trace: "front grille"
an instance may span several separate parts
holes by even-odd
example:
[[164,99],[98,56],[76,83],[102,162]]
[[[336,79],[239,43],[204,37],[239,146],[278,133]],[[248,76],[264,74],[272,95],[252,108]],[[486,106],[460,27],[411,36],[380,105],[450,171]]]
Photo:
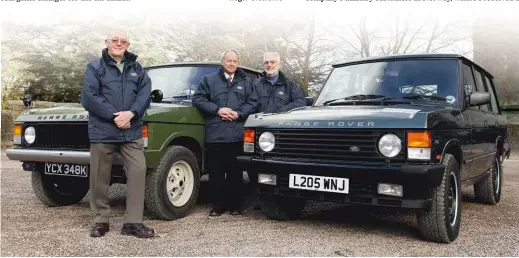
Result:
[[35,128],[36,134],[36,138],[35,142],[31,147],[51,149],[89,149],[88,123],[84,122],[78,122],[74,123],[48,123],[28,124],[24,127],[32,126]]
[[[262,133],[268,131],[274,134],[275,138],[275,148],[270,152],[263,153],[264,157],[282,158],[289,159],[302,159],[310,161],[322,162],[347,163],[385,163],[388,159],[379,153],[377,145],[379,138],[386,133],[392,133],[398,136],[402,142],[403,147],[401,151],[397,156],[390,159],[391,164],[399,164],[405,162],[405,130],[396,130],[336,129],[259,129],[256,133],[256,143]],[[256,151],[262,153],[260,148],[256,145]]]

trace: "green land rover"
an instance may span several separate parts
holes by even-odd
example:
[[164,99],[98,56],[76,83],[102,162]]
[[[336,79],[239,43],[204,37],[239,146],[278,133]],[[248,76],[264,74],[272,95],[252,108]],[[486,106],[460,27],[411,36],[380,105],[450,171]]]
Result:
[[[145,67],[152,81],[152,103],[145,113],[142,135],[144,139],[147,170],[145,206],[157,218],[168,220],[180,218],[188,214],[196,202],[199,193],[200,177],[207,172],[204,167],[204,120],[198,110],[191,105],[190,99],[204,75],[218,71],[220,62],[206,62],[202,63],[179,63]],[[50,206],[58,206],[75,204],[83,199],[89,190],[88,176],[90,160],[88,130],[88,114],[79,103],[68,106],[28,110],[17,118],[14,123],[14,147],[6,150],[8,159],[22,161],[23,170],[32,172],[32,185],[34,193],[41,202]],[[111,183],[127,183],[120,156],[115,154]],[[252,79],[259,77],[261,72],[242,67],[248,76]]]
[[476,198],[483,203],[496,204],[501,200],[502,172],[502,160],[510,154],[507,119],[501,112],[492,75],[473,62],[462,56],[445,54],[418,54],[376,57],[335,65],[319,95],[311,107],[304,107],[276,114],[256,114],[249,117],[245,124],[244,137],[245,155],[238,157],[243,169],[258,174],[258,194],[261,211],[269,218],[285,220],[297,218],[305,206],[305,200],[408,209],[416,211],[419,228],[425,239],[447,243],[457,238],[461,223],[461,185],[473,186]]

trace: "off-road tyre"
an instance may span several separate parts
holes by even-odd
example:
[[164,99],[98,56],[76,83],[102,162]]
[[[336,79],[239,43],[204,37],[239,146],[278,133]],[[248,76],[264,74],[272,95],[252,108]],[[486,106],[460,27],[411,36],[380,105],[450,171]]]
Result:
[[60,176],[53,176],[44,174],[44,172],[40,170],[32,171],[31,182],[34,194],[38,200],[46,205],[51,207],[66,206],[78,203],[85,197],[89,190],[89,182],[88,178],[80,178]]
[[[145,203],[146,207],[151,214],[159,219],[168,220],[175,220],[184,217],[190,213],[196,203],[199,194],[200,180],[200,169],[195,154],[185,147],[173,145],[167,148],[158,165],[156,168],[148,171],[146,177]],[[177,190],[168,192],[167,188],[169,184],[175,184],[175,182],[179,182]],[[175,205],[172,200],[177,200],[182,204]],[[179,179],[174,176],[178,174],[182,174]],[[182,196],[183,193],[190,196]],[[180,192],[182,193],[177,196],[176,194]]]
[[490,173],[485,178],[474,185],[474,190],[475,196],[478,201],[482,203],[495,205],[499,202],[501,198],[501,194],[503,178],[503,171],[500,156],[496,153],[491,169]]
[[461,223],[461,194],[460,173],[458,164],[453,155],[446,153],[443,159],[445,169],[441,183],[439,186],[432,190],[432,205],[430,210],[421,210],[417,212],[417,218],[421,234],[426,239],[434,242],[445,243],[449,243],[455,240],[459,235]]

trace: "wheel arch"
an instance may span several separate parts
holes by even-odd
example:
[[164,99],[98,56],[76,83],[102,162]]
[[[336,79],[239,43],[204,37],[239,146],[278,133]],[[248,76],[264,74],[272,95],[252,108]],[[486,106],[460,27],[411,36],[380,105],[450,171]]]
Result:
[[459,140],[455,139],[450,139],[445,145],[443,149],[441,161],[442,163],[446,153],[448,153],[454,156],[454,157],[458,163],[459,168],[460,172],[462,171],[462,167],[464,163],[463,160],[463,152],[460,146],[460,144]]
[[194,153],[196,157],[199,164],[200,168],[202,168],[203,161],[204,159],[204,155],[202,149],[202,147],[198,141],[193,137],[185,135],[179,135],[176,137],[172,138],[169,142],[167,146],[178,145],[178,146],[182,146],[188,149]]

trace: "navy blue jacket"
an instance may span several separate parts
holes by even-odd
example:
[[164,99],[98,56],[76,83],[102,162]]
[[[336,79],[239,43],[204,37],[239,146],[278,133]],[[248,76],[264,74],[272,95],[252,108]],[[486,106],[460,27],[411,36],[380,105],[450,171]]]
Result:
[[[137,56],[127,51],[125,54],[124,68],[122,74],[119,70],[105,48],[102,52],[102,57],[89,63],[85,72],[81,98],[81,102],[83,106],[89,113],[89,119],[88,130],[90,142],[128,142],[142,137],[142,118],[151,101],[150,97],[151,91],[151,80],[141,65],[136,62]],[[132,111],[137,113],[131,121],[131,128],[127,129],[119,129],[116,125],[114,121],[115,116],[113,114],[120,111]]]
[[[198,88],[192,98],[192,104],[206,117],[205,134],[205,142],[209,143],[224,142],[238,142],[243,141],[243,130],[244,122],[250,114],[256,113],[258,105],[258,101],[252,85],[252,80],[239,68],[235,71],[234,78],[230,84],[225,77],[222,67],[218,72],[207,75],[201,81]],[[224,121],[217,113],[219,109],[225,107],[230,108],[238,113],[239,117],[236,121]]]
[[259,112],[270,113],[276,113],[290,110],[299,107],[306,106],[306,101],[302,89],[294,80],[287,78],[280,70],[277,82],[272,85],[269,81],[267,81],[265,72],[263,72],[263,77],[254,80],[253,85],[260,101]]

